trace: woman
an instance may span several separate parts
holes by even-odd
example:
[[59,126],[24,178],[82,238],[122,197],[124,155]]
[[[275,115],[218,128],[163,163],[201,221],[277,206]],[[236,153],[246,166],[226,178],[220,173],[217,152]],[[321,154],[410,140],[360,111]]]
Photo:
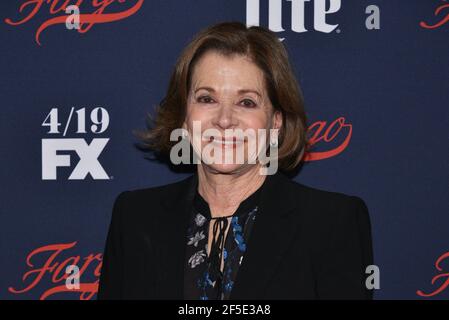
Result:
[[[285,173],[297,168],[308,145],[306,138],[306,119],[301,92],[289,63],[286,50],[273,32],[261,27],[247,27],[240,22],[218,24],[200,32],[185,49],[178,60],[171,78],[167,94],[157,111],[155,125],[142,135],[149,147],[162,154],[169,154],[176,145],[171,136],[173,130],[183,128],[183,137],[197,158],[195,174],[179,182],[157,187],[123,192],[116,199],[106,245],[98,295],[99,299],[370,299],[373,295],[365,286],[365,268],[372,263],[370,224],[367,207],[361,198],[312,188],[289,180]],[[238,151],[243,151],[243,161],[224,161],[235,157]],[[269,163],[262,161],[264,151],[272,156]],[[237,134],[238,130],[253,132],[245,136]],[[177,163],[174,157],[178,152],[171,152],[171,161]],[[254,138],[260,148],[254,151]],[[213,147],[211,152],[203,153],[209,146]]]

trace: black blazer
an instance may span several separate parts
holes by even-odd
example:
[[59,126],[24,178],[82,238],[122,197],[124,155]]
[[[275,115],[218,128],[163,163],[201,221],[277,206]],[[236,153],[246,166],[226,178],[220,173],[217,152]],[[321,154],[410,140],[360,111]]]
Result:
[[[267,176],[266,187],[262,190],[258,216],[253,229],[244,258],[237,275],[230,299],[372,299],[372,292],[365,287],[365,268],[373,262],[370,221],[367,207],[361,198],[317,189],[293,181],[279,171],[274,176]],[[198,184],[198,178],[195,174],[181,181],[162,186],[122,192],[115,201],[103,259],[98,295],[98,299],[183,299],[183,278],[185,259],[185,236],[187,228],[190,206]]]

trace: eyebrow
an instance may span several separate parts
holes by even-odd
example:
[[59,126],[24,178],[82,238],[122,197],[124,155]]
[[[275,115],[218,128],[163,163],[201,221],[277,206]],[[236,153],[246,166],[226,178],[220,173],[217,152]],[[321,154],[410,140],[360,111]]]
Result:
[[[257,94],[260,98],[261,96],[261,95],[257,90],[249,89],[240,89],[239,91],[238,89],[238,94],[253,93]],[[209,87],[205,86],[207,87],[201,87],[196,89],[195,92],[195,93],[200,90],[203,89],[211,92],[215,92],[215,89],[211,88],[213,87]]]

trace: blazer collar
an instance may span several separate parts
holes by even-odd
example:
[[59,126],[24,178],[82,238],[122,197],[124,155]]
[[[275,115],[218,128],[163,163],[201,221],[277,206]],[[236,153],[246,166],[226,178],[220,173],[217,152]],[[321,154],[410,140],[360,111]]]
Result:
[[[304,203],[306,199],[302,193],[293,192],[292,182],[286,175],[279,171],[275,174],[267,176],[264,188],[261,193],[260,205],[252,233],[251,233],[247,248],[236,278],[231,294],[230,299],[254,299],[262,297],[265,285],[275,273],[277,267],[297,230],[301,212],[298,208],[298,203]],[[173,214],[178,217],[180,223],[171,223],[174,232],[168,244],[173,253],[171,263],[176,264],[176,271],[172,278],[173,282],[165,284],[171,287],[175,299],[183,299],[183,279],[185,259],[185,236],[189,220],[191,206],[198,184],[198,178],[197,173],[179,182],[179,189],[162,200],[169,216],[173,217]]]

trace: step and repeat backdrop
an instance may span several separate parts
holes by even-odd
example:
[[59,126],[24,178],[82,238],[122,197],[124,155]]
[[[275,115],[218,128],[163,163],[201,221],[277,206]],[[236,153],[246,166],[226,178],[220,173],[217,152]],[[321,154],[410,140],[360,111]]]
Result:
[[217,22],[234,21],[271,28],[286,46],[295,72],[303,91],[309,123],[308,134],[313,145],[294,180],[316,188],[359,196],[365,200],[371,216],[375,263],[379,269],[379,285],[374,294],[375,299],[449,299],[449,187],[448,183],[449,69],[449,2],[434,0],[80,0],[9,0],[0,2],[0,102],[1,106],[0,129],[1,182],[0,223],[0,299],[95,299],[104,246],[115,197],[122,191],[161,185],[181,180],[190,175],[153,160],[135,145],[139,141],[133,132],[146,128],[147,116],[164,97],[172,69],[180,52],[198,31]]

